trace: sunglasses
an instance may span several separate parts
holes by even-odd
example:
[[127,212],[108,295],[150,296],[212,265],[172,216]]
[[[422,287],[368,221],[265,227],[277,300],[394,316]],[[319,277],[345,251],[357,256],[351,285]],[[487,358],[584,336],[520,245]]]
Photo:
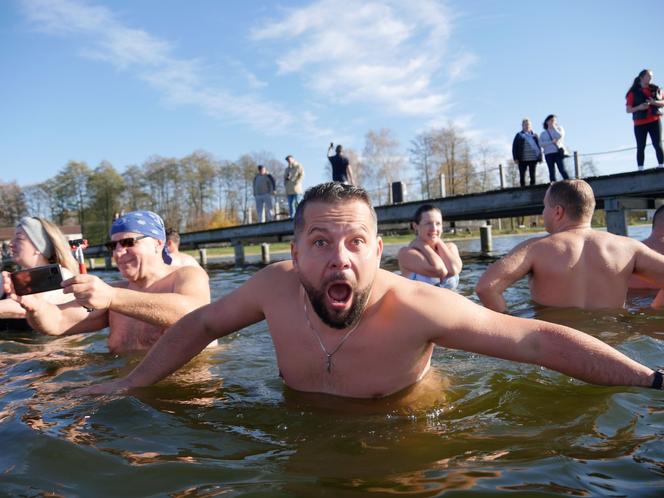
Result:
[[137,241],[145,238],[150,237],[147,235],[141,235],[143,236],[125,238],[115,241],[111,241],[104,244],[107,249],[111,252],[115,251],[117,244],[124,248],[130,248],[134,246]]

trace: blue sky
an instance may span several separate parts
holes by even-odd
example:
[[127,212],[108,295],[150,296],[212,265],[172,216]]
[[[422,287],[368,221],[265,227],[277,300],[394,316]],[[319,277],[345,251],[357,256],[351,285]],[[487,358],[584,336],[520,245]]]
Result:
[[[0,2],[0,110],[0,180],[27,185],[52,177],[70,160],[84,161],[93,168],[106,159],[121,171],[154,155],[181,157],[201,148],[221,159],[237,159],[242,153],[268,151],[280,159],[291,153],[306,167],[306,187],[325,180],[326,148],[331,141],[362,150],[366,131],[389,127],[399,139],[404,156],[414,135],[431,127],[455,122],[470,136],[495,148],[501,157],[508,157],[512,139],[524,116],[531,117],[538,131],[546,114],[555,113],[566,130],[568,147],[586,153],[634,147],[631,120],[624,107],[624,94],[637,73],[646,66],[654,71],[654,82],[664,87],[663,28],[664,2],[652,1],[636,9],[633,1],[560,1],[546,3],[506,1],[367,1],[327,0],[308,2],[134,0],[130,1],[8,0]],[[601,174],[635,169],[634,151],[594,158]],[[653,151],[646,151],[646,167],[655,166]]]

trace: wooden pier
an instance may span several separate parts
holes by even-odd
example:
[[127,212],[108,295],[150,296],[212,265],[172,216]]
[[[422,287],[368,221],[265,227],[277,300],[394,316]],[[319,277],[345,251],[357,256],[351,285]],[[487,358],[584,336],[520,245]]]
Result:
[[[486,192],[375,207],[378,218],[379,231],[409,221],[419,206],[428,203],[440,208],[446,221],[485,220],[541,214],[543,207],[543,199],[549,184],[503,189]],[[664,197],[664,167],[639,172],[620,173],[612,175],[584,178],[593,188],[598,208],[606,211],[607,227],[610,232],[623,235],[627,234],[626,212],[631,209],[655,209]],[[270,222],[191,232],[181,234],[181,249],[200,249],[201,259],[205,258],[205,248],[228,242],[235,247],[236,262],[244,261],[243,246],[247,244],[262,244],[290,240],[293,233],[293,221],[289,219]],[[101,257],[109,255],[103,246],[91,246],[85,251],[88,257]],[[269,261],[269,247],[264,247],[263,251]]]

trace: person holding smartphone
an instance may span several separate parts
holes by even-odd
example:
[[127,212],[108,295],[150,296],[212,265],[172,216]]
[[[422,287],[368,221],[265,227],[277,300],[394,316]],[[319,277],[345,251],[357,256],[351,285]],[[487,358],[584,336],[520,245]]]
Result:
[[46,334],[57,336],[92,332],[109,327],[108,345],[110,352],[119,353],[147,350],[156,342],[166,329],[192,310],[210,302],[210,291],[207,273],[201,267],[187,266],[169,266],[170,258],[165,248],[166,236],[163,221],[157,214],[150,211],[135,211],[126,214],[114,221],[110,230],[110,240],[107,245],[124,280],[110,284],[91,274],[79,274],[62,282],[64,294],[75,297],[73,301],[64,304],[56,305],[37,298],[33,295],[17,296],[8,278],[4,282],[5,291],[27,311],[26,316],[32,328]]
[[651,70],[645,68],[636,77],[626,95],[626,112],[632,114],[634,125],[634,133],[637,145],[637,166],[639,171],[643,170],[644,166],[646,141],[649,134],[655,152],[659,167],[664,167],[664,153],[661,143],[661,117],[664,104],[661,89],[657,86],[651,83],[653,74]]
[[[79,273],[77,262],[72,255],[65,237],[56,225],[44,219],[26,216],[20,219],[15,229],[14,236],[9,245],[13,261],[23,269],[29,269],[50,264],[60,264],[63,278],[69,278]],[[15,301],[4,296],[0,301],[0,330],[30,330],[29,326],[25,320],[26,310]],[[59,304],[72,301],[74,296],[64,294],[62,289],[39,293],[38,298],[54,304]],[[2,279],[8,274],[4,273]]]

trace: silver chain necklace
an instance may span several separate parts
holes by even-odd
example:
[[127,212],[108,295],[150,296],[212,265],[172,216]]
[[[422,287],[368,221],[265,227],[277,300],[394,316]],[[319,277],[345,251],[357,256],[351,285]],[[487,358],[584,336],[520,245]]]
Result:
[[[310,329],[318,340],[320,347],[326,358],[326,369],[329,375],[331,374],[332,368],[332,358],[341,348],[346,341],[357,328],[362,320],[362,316],[358,321],[343,337],[334,349],[329,353],[323,343],[322,339],[320,335],[309,319],[307,303],[308,299],[306,292],[303,292],[303,303],[305,318]],[[370,295],[367,299],[367,304],[369,299]]]

